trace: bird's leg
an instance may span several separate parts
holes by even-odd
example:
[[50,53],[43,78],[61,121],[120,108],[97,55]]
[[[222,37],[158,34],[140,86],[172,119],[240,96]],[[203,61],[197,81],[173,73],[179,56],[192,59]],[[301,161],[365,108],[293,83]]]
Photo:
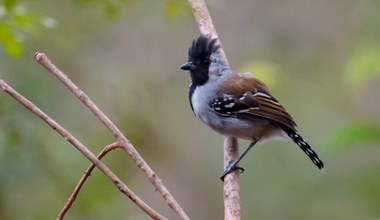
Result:
[[252,140],[247,149],[234,161],[230,161],[229,163],[221,174],[220,177],[221,180],[224,181],[225,176],[235,170],[240,170],[241,173],[244,172],[244,168],[238,166],[238,164],[249,151],[257,142],[259,140],[255,139],[253,140]]

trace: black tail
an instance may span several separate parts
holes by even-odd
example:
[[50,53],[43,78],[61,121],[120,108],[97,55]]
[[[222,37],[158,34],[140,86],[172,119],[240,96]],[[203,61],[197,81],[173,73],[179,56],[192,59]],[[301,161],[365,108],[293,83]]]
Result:
[[299,135],[297,131],[288,127],[284,126],[282,128],[293,141],[297,144],[312,161],[320,170],[323,170],[324,166],[323,162],[320,160],[317,154],[303,138]]

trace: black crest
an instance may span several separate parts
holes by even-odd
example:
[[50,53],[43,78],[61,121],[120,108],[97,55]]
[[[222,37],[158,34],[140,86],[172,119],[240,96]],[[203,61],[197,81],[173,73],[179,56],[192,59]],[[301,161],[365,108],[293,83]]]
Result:
[[210,58],[211,54],[217,51],[221,47],[217,43],[217,39],[213,39],[204,35],[202,35],[193,41],[192,45],[189,49],[188,53],[189,57],[188,60],[190,65],[191,63],[191,69],[189,67],[191,79],[192,77],[193,86],[199,86],[205,84],[208,80],[209,76],[208,75],[208,70],[211,63],[212,62]]
[[189,62],[193,62],[195,65],[199,65],[202,61],[207,60],[209,60],[210,55],[216,51],[221,47],[216,43],[218,39],[213,39],[207,36],[203,35],[202,35],[193,41],[192,45],[189,49],[188,53],[189,57]]

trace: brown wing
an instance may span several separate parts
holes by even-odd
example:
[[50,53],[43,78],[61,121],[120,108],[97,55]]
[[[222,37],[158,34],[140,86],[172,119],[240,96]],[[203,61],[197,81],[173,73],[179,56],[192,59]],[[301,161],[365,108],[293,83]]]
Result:
[[284,125],[295,130],[296,124],[289,113],[285,109],[269,92],[267,87],[260,81],[247,74],[232,74],[233,79],[228,81],[234,83],[227,86],[229,87],[221,87],[218,92],[219,98],[215,99],[210,105],[211,108],[219,114],[226,116],[243,114],[246,115],[252,115],[269,119]]

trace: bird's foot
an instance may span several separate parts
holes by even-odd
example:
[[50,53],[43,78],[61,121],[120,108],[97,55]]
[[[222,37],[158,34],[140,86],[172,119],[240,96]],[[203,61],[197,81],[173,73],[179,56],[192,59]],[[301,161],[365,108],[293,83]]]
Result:
[[224,182],[224,180],[225,176],[232,172],[236,170],[239,170],[241,174],[242,173],[243,173],[245,169],[243,167],[239,167],[235,162],[230,162],[226,167],[223,172],[222,172],[220,176],[220,180]]

